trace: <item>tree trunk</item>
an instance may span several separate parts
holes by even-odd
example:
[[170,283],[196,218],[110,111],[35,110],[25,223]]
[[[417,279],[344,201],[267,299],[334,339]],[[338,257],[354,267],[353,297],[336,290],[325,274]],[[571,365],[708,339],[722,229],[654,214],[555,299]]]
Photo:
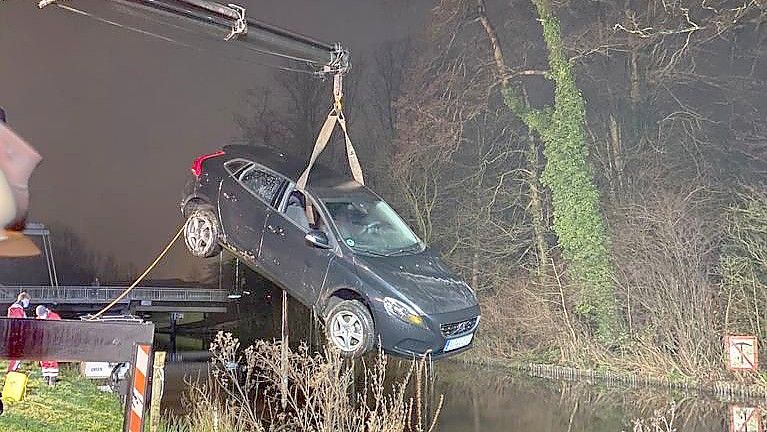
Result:
[[618,197],[624,189],[624,178],[622,134],[622,129],[620,125],[613,115],[614,114],[609,114],[609,126],[610,148],[610,163],[613,173],[611,177],[611,190],[614,197]]
[[545,223],[543,197],[541,191],[541,185],[539,179],[539,168],[540,164],[538,146],[534,138],[531,133],[528,138],[529,142],[529,148],[527,154],[529,168],[528,170],[527,181],[530,193],[529,194],[530,203],[529,212],[532,221],[537,255],[537,276],[541,284],[545,285],[548,281],[549,272],[548,271],[550,260],[548,246],[545,237],[547,230]]

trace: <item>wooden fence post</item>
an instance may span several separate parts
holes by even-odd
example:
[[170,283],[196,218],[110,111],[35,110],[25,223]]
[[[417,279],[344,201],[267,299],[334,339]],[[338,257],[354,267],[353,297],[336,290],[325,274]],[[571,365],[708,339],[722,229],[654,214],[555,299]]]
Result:
[[161,402],[164,391],[164,370],[166,359],[166,352],[156,352],[154,360],[151,397],[150,416],[150,432],[158,432],[159,430],[161,413]]

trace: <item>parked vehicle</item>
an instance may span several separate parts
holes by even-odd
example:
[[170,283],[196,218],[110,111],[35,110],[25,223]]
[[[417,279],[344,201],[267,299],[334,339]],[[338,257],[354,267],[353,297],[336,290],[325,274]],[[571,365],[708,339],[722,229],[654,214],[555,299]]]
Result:
[[[182,213],[187,220],[184,232],[186,245],[194,256],[213,257],[225,247],[255,271],[268,278],[323,318],[328,339],[347,357],[357,357],[369,351],[379,343],[384,352],[413,357],[429,353],[435,358],[460,352],[470,347],[480,320],[480,311],[474,291],[449,269],[414,233],[387,203],[365,186],[336,174],[321,165],[313,168],[305,193],[294,188],[304,167],[301,161],[264,147],[236,145],[196,159],[192,167],[193,177],[181,202]],[[313,211],[307,216],[307,201]]]

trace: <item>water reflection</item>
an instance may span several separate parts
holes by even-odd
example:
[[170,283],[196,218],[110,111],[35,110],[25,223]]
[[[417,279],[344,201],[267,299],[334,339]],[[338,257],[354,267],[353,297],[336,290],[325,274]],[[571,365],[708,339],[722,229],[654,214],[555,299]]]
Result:
[[[444,393],[445,399],[439,422],[439,431],[452,432],[482,431],[491,432],[606,432],[633,431],[632,419],[652,417],[655,410],[665,410],[676,400],[676,419],[674,426],[677,431],[729,431],[729,404],[703,395],[694,396],[657,388],[616,388],[585,382],[557,382],[491,369],[481,369],[448,359],[434,364],[434,399]],[[279,326],[280,296],[268,296],[269,301],[256,305],[240,304],[237,313],[239,320],[228,328],[246,344],[257,338],[273,338],[278,336]],[[207,368],[201,356],[205,351],[178,355],[179,362],[169,363],[166,373],[166,393],[163,399],[164,407],[176,413],[184,413],[182,395],[186,387],[185,380],[206,376]],[[307,340],[319,342],[319,328],[311,323],[311,313],[298,303],[290,302],[291,346]],[[410,363],[393,358],[389,363],[388,378],[392,379],[408,371]],[[200,345],[192,343],[178,344],[199,349]],[[436,399],[429,404],[436,406]]]
[[725,420],[728,410],[728,404],[708,398],[687,396],[650,388],[609,388],[588,383],[557,382],[534,378],[510,375],[499,371],[473,369],[454,362],[442,362],[437,366],[436,391],[446,394],[446,400],[440,423],[440,431],[508,431],[575,432],[580,431],[601,432],[632,431],[632,419],[651,417],[655,410],[665,410],[675,400],[677,404],[675,428],[679,431],[727,431],[729,426]]
[[[448,360],[435,364],[434,407],[440,393],[445,395],[444,405],[439,418],[439,431],[450,432],[608,432],[631,431],[633,418],[650,418],[655,410],[665,410],[674,400],[677,404],[675,426],[677,431],[728,431],[728,404],[705,397],[686,396],[649,388],[635,389],[611,388],[585,383],[560,382],[515,375],[493,370],[483,370]],[[205,378],[208,364],[201,362],[176,362],[168,364],[166,373],[167,387],[163,400],[164,408],[177,413],[184,413],[182,395],[185,390],[185,380]],[[389,368],[390,379],[404,372],[410,367],[404,362],[392,361]]]

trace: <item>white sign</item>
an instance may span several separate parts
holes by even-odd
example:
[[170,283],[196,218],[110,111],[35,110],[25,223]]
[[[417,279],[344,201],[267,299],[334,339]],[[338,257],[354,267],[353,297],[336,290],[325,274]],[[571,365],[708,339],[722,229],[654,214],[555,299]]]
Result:
[[760,411],[758,408],[750,407],[734,406],[730,406],[730,432],[762,432]]
[[727,336],[726,348],[728,353],[728,367],[730,370],[743,371],[754,371],[758,370],[758,346],[756,336]]
[[115,363],[99,362],[84,362],[82,365],[82,373],[86,378],[93,379],[108,379],[110,376],[113,369],[116,365]]

